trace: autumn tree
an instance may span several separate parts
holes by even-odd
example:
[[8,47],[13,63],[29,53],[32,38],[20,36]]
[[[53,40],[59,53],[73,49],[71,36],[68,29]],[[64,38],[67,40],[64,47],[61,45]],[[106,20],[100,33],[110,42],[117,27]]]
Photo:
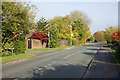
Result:
[[70,24],[70,20],[69,16],[64,16],[66,17],[57,16],[59,17],[54,17],[53,19],[49,21],[51,25],[55,26],[58,30],[59,31],[59,35],[58,35],[60,39],[69,39],[70,38],[71,30]]
[[120,42],[120,30],[113,33],[113,40],[116,42]]
[[55,17],[49,21],[51,25],[53,25],[58,29],[59,33],[59,39],[65,39],[70,40],[71,38],[71,33],[73,33],[72,40],[75,41],[77,40],[77,42],[80,41],[78,42],[82,41],[80,42],[86,42],[87,37],[91,35],[90,31],[88,26],[90,21],[87,16],[79,11],[74,11],[69,14],[71,15],[67,15],[63,17],[59,16]]
[[94,33],[95,40],[98,42],[105,42],[104,35],[104,31],[98,31]]
[[113,33],[117,31],[118,31],[118,27],[116,26],[113,26],[106,28],[104,34],[104,36],[105,40],[110,42],[113,41]]
[[95,37],[93,36],[91,36],[90,39],[91,42],[94,42],[95,41]]
[[78,34],[77,39],[81,41],[79,42],[86,42],[87,37],[91,35],[90,29],[89,29],[88,25],[89,25],[91,21],[90,20],[85,13],[83,13],[79,11],[73,11],[73,13],[72,11],[70,15],[72,26],[72,30],[76,30]]

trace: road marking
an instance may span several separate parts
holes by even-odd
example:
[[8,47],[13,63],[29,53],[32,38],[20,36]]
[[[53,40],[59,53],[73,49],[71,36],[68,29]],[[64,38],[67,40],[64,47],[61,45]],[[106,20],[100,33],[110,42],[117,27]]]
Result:
[[49,66],[44,66],[45,68]]
[[[44,57],[49,55],[53,55],[53,54],[62,52],[67,51],[69,50],[68,49],[64,50],[55,52],[51,52],[48,54],[42,55],[37,57],[41,58],[39,57]],[[76,48],[72,49],[74,50],[80,48],[78,47]]]
[[42,68],[37,69],[40,70],[42,70]]
[[[64,59],[66,59],[73,55],[77,54],[79,54],[77,53],[82,51],[78,51],[76,52],[71,54],[64,57]],[[84,50],[86,49],[81,49]]]
[[47,65],[49,66],[55,63],[55,61],[49,64]]
[[56,61],[52,62],[54,65],[55,62]]
[[77,54],[79,54],[77,53],[82,51],[78,51],[76,52],[71,54],[64,57],[64,59],[66,59],[73,55]]
[[75,54],[71,54],[63,58],[66,59],[71,56]]
[[49,66],[53,64],[48,64],[48,66]]
[[65,63],[66,64],[62,64],[66,66],[69,64]]

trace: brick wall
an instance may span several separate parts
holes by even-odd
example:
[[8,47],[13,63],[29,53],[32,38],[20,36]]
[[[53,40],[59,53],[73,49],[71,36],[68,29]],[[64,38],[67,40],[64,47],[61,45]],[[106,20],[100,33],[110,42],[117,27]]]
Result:
[[[42,44],[42,40],[35,39],[31,39],[31,44],[31,49],[36,48],[46,48],[47,46],[47,40],[44,40]],[[27,39],[26,37],[26,47],[28,50],[28,42],[30,39]]]
[[40,40],[35,39],[31,39],[31,48],[42,48],[42,41]]
[[60,41],[60,46],[62,47],[63,46],[67,46],[68,44],[68,40],[64,40],[64,39]]

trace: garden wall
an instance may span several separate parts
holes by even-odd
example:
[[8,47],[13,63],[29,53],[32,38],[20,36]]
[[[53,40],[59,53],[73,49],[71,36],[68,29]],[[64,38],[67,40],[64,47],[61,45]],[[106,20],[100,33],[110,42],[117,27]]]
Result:
[[46,48],[47,46],[47,40],[43,40],[33,39],[27,39],[26,37],[26,47],[27,49],[40,48]]
[[64,40],[64,39],[60,41],[60,46],[62,47],[63,46],[67,46],[68,44],[68,40]]

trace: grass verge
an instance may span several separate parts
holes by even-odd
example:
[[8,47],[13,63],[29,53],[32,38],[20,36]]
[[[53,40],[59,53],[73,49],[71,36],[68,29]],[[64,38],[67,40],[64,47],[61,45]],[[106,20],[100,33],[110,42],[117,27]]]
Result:
[[0,58],[2,60],[1,63],[5,63],[17,60],[27,58],[31,57],[35,57],[35,55],[34,54],[24,53],[22,54],[16,55],[3,57]]
[[79,45],[66,46],[54,48],[40,48],[28,49],[26,50],[58,50],[67,48],[72,47],[79,47],[83,45],[87,45],[91,43],[84,43]]
[[112,49],[112,53],[114,56],[113,60],[118,67],[120,68],[120,61],[118,56],[120,56],[118,54],[120,54],[120,53],[118,53],[118,47],[119,46],[112,46],[111,49]]

